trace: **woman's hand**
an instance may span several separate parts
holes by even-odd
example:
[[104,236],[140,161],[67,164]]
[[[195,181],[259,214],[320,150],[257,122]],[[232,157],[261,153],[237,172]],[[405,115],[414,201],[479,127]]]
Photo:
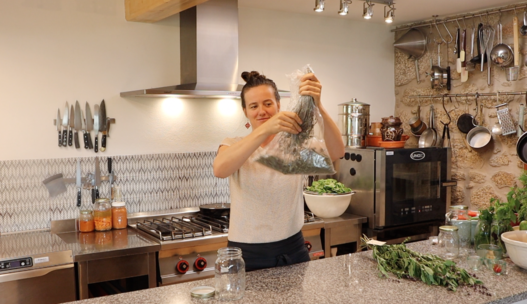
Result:
[[302,122],[298,115],[293,112],[283,111],[279,112],[273,116],[263,124],[260,126],[266,134],[271,135],[276,134],[280,132],[287,132],[293,134],[297,134],[302,131],[300,126]]
[[313,73],[310,73],[303,75],[300,80],[299,93],[301,95],[308,95],[313,97],[316,107],[320,107],[321,92],[322,86],[318,79],[317,78]]

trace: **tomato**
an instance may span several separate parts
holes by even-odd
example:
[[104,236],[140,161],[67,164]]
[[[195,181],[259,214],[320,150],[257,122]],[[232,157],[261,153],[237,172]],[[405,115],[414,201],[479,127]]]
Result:
[[468,211],[468,215],[472,217],[477,217],[479,215],[477,211]]
[[457,219],[460,220],[467,220],[466,216],[462,215],[458,215]]
[[494,272],[499,273],[501,273],[502,270],[500,266],[501,265],[495,264],[493,267]]

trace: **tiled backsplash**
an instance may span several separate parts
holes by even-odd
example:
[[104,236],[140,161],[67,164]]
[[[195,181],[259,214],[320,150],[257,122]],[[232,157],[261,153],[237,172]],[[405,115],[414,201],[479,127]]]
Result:
[[[191,153],[137,155],[112,157],[112,169],[117,178],[115,184],[120,187],[129,213],[174,209],[197,206],[210,203],[229,202],[228,179],[218,179],[213,174],[212,165],[216,152],[197,152]],[[49,198],[49,193],[42,181],[48,177],[61,172],[65,178],[71,178],[75,176],[77,158],[67,158],[63,159],[35,160],[0,161],[0,233],[49,228],[51,220],[76,218],[79,209],[76,205],[76,184],[66,184],[67,191],[53,198]],[[94,173],[95,157],[80,158],[83,178],[89,173]],[[91,191],[85,188],[82,192],[82,208],[91,208]],[[103,180],[100,190],[100,197],[110,197],[109,182]],[[99,155],[102,176],[108,175],[107,159],[103,154]]]

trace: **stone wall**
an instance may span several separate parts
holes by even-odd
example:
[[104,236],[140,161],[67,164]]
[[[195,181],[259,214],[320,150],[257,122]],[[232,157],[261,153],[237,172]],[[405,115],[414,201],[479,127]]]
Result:
[[[454,39],[448,46],[448,63],[452,71],[452,87],[450,91],[443,89],[432,89],[430,79],[425,73],[431,72],[430,59],[437,65],[437,45],[433,40],[440,40],[436,27],[424,28],[429,38],[427,53],[418,61],[421,82],[417,84],[414,60],[395,48],[395,90],[396,102],[395,113],[404,123],[404,133],[411,136],[406,144],[407,148],[418,146],[418,138],[412,135],[408,122],[410,118],[416,115],[418,102],[421,106],[421,117],[428,125],[430,104],[434,104],[436,121],[435,127],[441,137],[444,128],[440,121],[448,122],[448,118],[443,108],[441,98],[412,98],[411,95],[426,95],[505,92],[527,91],[527,68],[523,63],[527,53],[527,36],[520,36],[520,75],[518,81],[507,82],[505,72],[502,68],[492,65],[492,84],[487,86],[487,64],[484,65],[484,72],[480,71],[481,66],[477,63],[475,71],[471,71],[467,82],[462,83],[456,69],[457,56],[454,52],[455,37],[458,25],[454,22],[447,25]],[[456,123],[459,116],[468,111],[473,115],[475,114],[475,97],[459,97],[445,100],[445,106],[452,119],[450,126],[452,149],[452,167],[453,179],[458,180],[458,186],[454,187],[452,193],[452,204],[465,204],[474,209],[488,207],[490,198],[494,197],[504,200],[511,186],[515,185],[521,173],[523,165],[516,152],[517,135],[493,135],[492,141],[485,147],[478,149],[470,149],[465,141],[466,135],[457,128]],[[507,103],[514,122],[518,122],[518,111],[520,104],[526,104],[526,95],[518,96],[500,96],[498,102],[496,97],[479,97],[478,103],[483,105],[483,125],[491,130],[498,120],[495,106],[502,103]],[[501,20],[503,25],[503,42],[513,47],[513,12],[502,14]],[[467,19],[467,58],[470,59],[470,38],[473,19]],[[444,42],[441,46],[441,67],[446,68],[446,45]],[[488,15],[488,22],[495,28],[498,22],[499,14]],[[443,25],[439,24],[439,29],[444,38],[448,40],[448,35]],[[395,32],[395,41],[406,32],[406,31]],[[522,12],[518,12],[520,27],[523,19]],[[476,17],[474,20],[476,28],[481,18]],[[462,30],[465,25],[461,22]],[[476,47],[473,53],[477,54]],[[496,37],[494,44],[498,42]],[[483,17],[485,23],[487,18]]]

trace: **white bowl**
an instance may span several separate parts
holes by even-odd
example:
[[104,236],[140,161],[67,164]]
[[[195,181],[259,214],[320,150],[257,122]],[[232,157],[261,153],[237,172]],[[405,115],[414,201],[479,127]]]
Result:
[[334,194],[309,194],[304,192],[304,197],[307,205],[310,210],[317,216],[323,218],[330,218],[337,217],[341,215],[345,212],[351,201],[351,197],[354,193],[336,195]]
[[506,232],[501,235],[501,238],[505,244],[508,254],[513,263],[522,268],[527,269],[527,230],[513,231]]

